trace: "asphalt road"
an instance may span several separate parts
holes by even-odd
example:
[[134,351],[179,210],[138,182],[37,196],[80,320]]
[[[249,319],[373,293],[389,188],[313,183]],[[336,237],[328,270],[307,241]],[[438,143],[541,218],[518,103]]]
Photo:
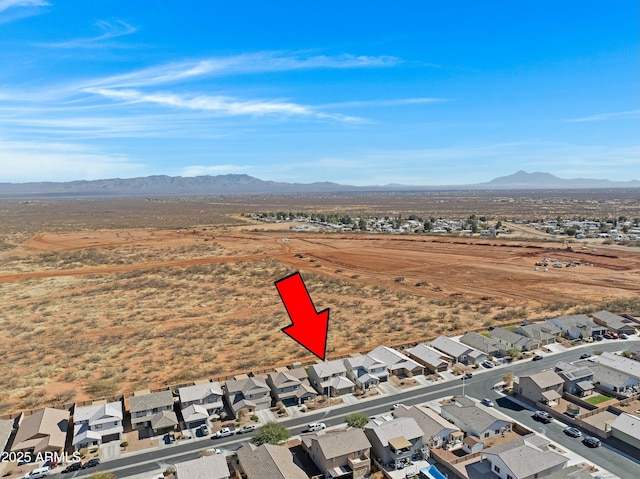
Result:
[[[597,343],[587,349],[581,348],[549,356],[535,362],[528,360],[488,370],[478,370],[471,379],[465,380],[465,395],[477,398],[488,397],[495,400],[497,409],[533,430],[541,433],[560,445],[585,457],[623,479],[640,477],[640,453],[634,457],[623,455],[604,442],[600,448],[590,449],[583,445],[580,439],[566,436],[562,431],[565,426],[556,420],[549,424],[542,424],[533,420],[531,412],[501,396],[492,387],[502,381],[502,377],[510,370],[515,375],[528,374],[552,367],[558,360],[575,361],[583,352],[592,350],[611,351],[620,350],[620,341],[611,340]],[[172,445],[140,454],[130,455],[104,463],[92,469],[65,474],[66,478],[82,477],[97,471],[111,471],[118,477],[126,477],[143,473],[151,473],[172,464],[196,458],[201,450],[213,447],[234,450],[249,442],[252,435],[237,435],[229,438],[209,439]],[[356,412],[373,415],[389,412],[393,404],[417,405],[446,396],[462,394],[462,380],[453,380],[390,395],[386,395],[365,401],[361,404],[349,405],[323,411],[306,413],[303,417],[281,421],[289,428],[292,436],[299,434],[306,429],[306,425],[312,422],[323,422],[329,426],[342,424],[346,415]]]

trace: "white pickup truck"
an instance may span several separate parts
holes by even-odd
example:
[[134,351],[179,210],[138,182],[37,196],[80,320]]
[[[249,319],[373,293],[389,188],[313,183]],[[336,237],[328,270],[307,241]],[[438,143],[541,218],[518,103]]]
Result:
[[223,427],[213,435],[213,437],[218,438],[233,436],[235,434],[235,430],[228,427]]

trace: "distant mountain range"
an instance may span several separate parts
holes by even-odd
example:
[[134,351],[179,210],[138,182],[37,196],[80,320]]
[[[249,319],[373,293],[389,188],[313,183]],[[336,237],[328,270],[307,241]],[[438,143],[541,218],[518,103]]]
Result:
[[640,181],[636,180],[621,182],[592,179],[561,179],[549,173],[519,171],[511,175],[497,178],[489,182],[469,185],[404,185],[392,184],[380,186],[362,186],[344,185],[330,182],[302,183],[293,183],[266,181],[244,174],[233,174],[213,176],[177,177],[162,175],[124,179],[110,179],[87,181],[14,183],[0,183],[0,197],[9,198],[32,197],[79,197],[86,196],[103,197],[199,195],[224,194],[275,194],[359,192],[428,191],[514,190],[622,188],[640,188]]

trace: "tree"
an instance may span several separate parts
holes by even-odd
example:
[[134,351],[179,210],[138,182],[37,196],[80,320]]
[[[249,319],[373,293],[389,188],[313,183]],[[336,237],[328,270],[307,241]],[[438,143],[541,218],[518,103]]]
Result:
[[503,380],[506,388],[511,388],[513,383],[514,377],[514,376],[513,372],[509,372],[503,376]]
[[358,428],[363,428],[370,421],[366,415],[359,413],[353,413],[346,416],[345,420],[347,424],[351,427]]
[[269,422],[257,430],[259,431],[254,435],[253,440],[257,445],[268,444],[275,445],[279,445],[287,441],[290,436],[289,430],[282,424],[274,422]]

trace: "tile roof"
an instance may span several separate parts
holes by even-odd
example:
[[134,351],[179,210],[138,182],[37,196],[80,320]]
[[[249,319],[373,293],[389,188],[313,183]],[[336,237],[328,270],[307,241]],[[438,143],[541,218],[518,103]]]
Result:
[[458,427],[443,418],[434,411],[427,407],[419,406],[408,406],[402,405],[392,412],[396,417],[410,417],[416,420],[423,433],[426,438],[431,438],[443,431],[455,431],[459,430]]
[[346,374],[346,368],[342,360],[333,360],[331,361],[323,362],[314,364],[310,366],[316,373],[320,378],[331,376],[335,374]]
[[211,382],[207,383],[199,384],[195,385],[178,388],[180,400],[182,403],[194,401],[200,401],[212,395],[220,396],[220,398],[223,394],[222,388],[218,382]]
[[383,447],[386,447],[391,439],[397,438],[401,436],[409,440],[423,437],[424,433],[418,424],[416,420],[410,417],[401,417],[379,424],[372,422],[368,423],[365,427],[365,433],[377,436],[378,440]]
[[160,392],[137,395],[135,395],[129,398],[130,413],[152,410],[158,408],[173,406],[173,396],[171,390],[160,391]]
[[281,446],[267,445],[256,446],[251,444],[242,447],[237,451],[238,459],[248,479],[309,479],[305,472],[294,464],[292,454],[288,448]]
[[412,348],[408,349],[407,352],[427,364],[437,367],[448,363],[447,359],[451,361],[454,359],[445,354],[424,344],[421,343]]
[[[441,406],[442,412],[458,419],[464,424],[478,433],[481,434],[490,428],[498,421],[508,424],[509,421],[496,417],[485,409],[480,408],[472,401],[472,405],[468,405],[464,403],[461,404],[460,398],[456,398],[456,403]],[[468,400],[468,398],[463,398]]]
[[302,440],[306,447],[310,450],[312,442],[316,442],[325,459],[336,458],[354,452],[369,449],[371,446],[363,430],[358,428],[353,428],[346,430],[315,434],[303,435]]
[[627,413],[622,412],[611,424],[611,428],[619,431],[630,436],[640,440],[640,417]]
[[201,457],[192,460],[181,462],[175,464],[177,475],[180,479],[225,479],[230,477],[230,472],[224,455],[210,455]]
[[445,336],[439,336],[430,343],[430,346],[443,352],[455,358],[457,358],[468,353],[472,348],[466,345],[460,343],[452,339]]
[[543,389],[565,383],[564,382],[563,378],[558,375],[555,371],[551,370],[547,370],[531,375],[522,375],[520,379],[529,377],[528,378],[536,384],[540,389]]
[[37,411],[32,415],[23,417],[21,421],[13,442],[12,451],[31,449],[36,453],[53,448],[63,449],[65,445],[68,425],[70,415],[68,411],[50,408],[45,408]]

